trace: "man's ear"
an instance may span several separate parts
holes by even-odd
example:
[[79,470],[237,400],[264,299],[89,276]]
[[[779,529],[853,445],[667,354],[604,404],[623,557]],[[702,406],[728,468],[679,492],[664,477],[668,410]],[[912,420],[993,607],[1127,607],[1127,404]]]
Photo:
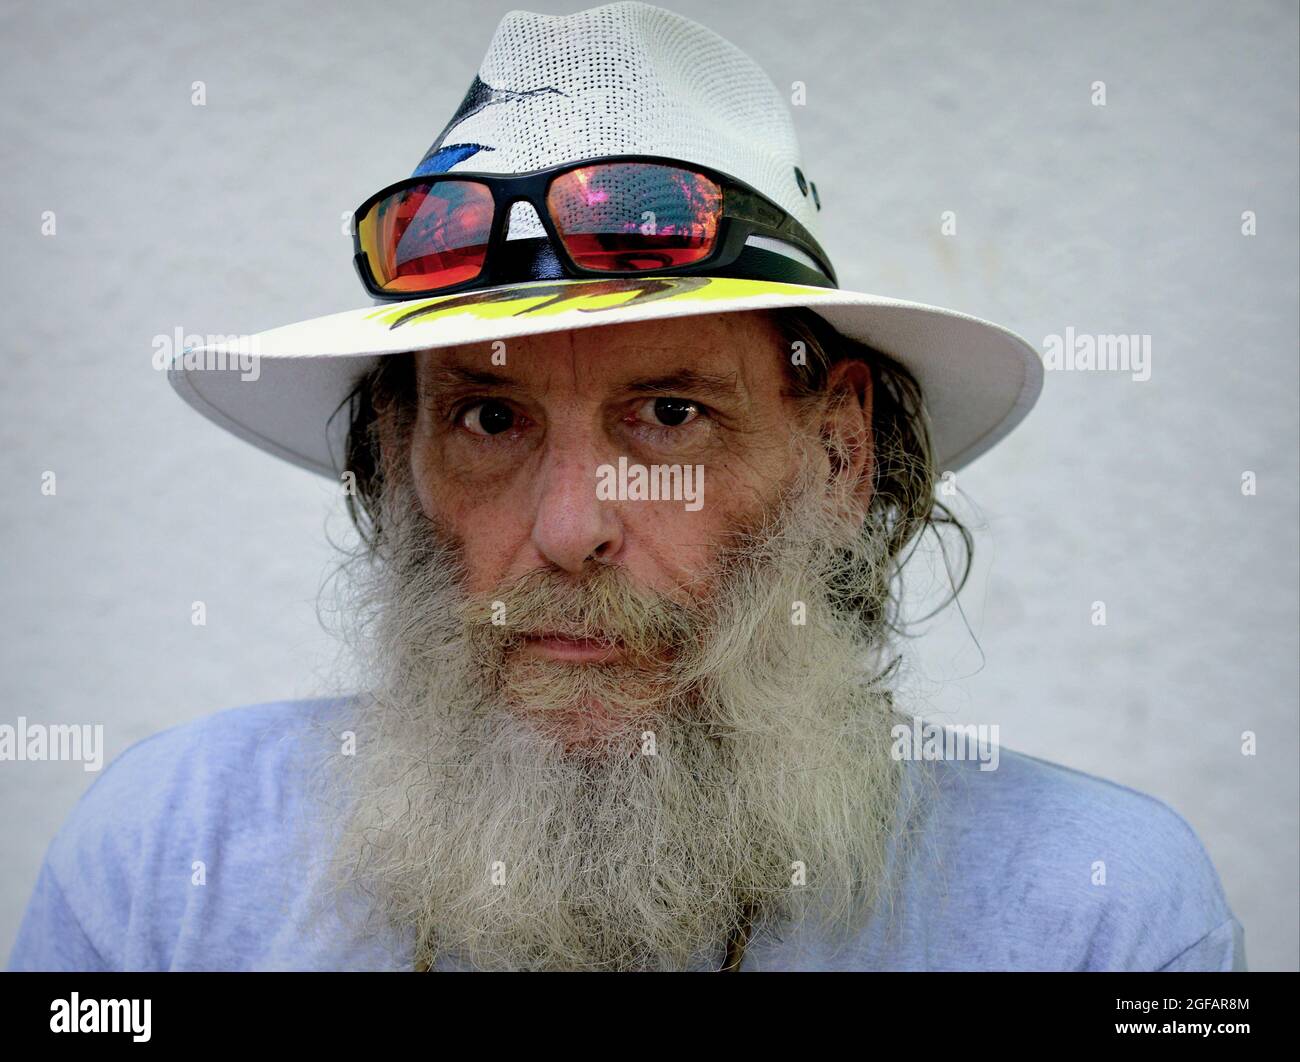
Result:
[[831,366],[826,390],[827,402],[822,421],[821,434],[827,448],[832,480],[840,488],[840,495],[853,509],[851,516],[856,525],[864,520],[872,499],[875,468],[872,422],[873,396],[872,374],[868,365],[860,359],[844,359]]

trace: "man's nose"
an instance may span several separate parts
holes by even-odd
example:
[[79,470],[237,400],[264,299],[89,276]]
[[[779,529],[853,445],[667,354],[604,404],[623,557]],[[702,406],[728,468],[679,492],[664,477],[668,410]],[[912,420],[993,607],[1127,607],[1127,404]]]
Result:
[[592,445],[573,445],[548,449],[543,455],[535,486],[538,496],[532,539],[533,545],[546,561],[572,574],[580,574],[589,560],[610,564],[623,548],[623,530],[617,503],[597,499],[597,468],[602,462]]

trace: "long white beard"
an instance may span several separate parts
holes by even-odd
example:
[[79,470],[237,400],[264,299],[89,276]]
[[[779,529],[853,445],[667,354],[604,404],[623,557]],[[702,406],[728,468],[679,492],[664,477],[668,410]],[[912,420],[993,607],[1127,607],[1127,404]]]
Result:
[[[441,960],[495,969],[671,969],[720,964],[724,942],[746,919],[789,925],[812,919],[831,931],[851,932],[865,919],[880,891],[899,788],[899,764],[890,757],[891,696],[877,681],[883,647],[869,644],[842,602],[874,592],[885,551],[834,516],[825,491],[805,485],[789,491],[764,525],[737,532],[719,553],[706,599],[687,602],[632,587],[617,568],[602,569],[581,586],[543,571],[480,596],[464,594],[458,547],[419,511],[409,484],[390,485],[384,504],[384,543],[376,561],[351,573],[352,615],[369,674],[349,726],[358,737],[355,757],[334,757],[321,776],[339,817],[335,882],[368,896],[374,917],[415,934],[417,967]],[[626,665],[579,666],[524,659],[515,650],[520,629],[562,629],[574,635],[617,635],[629,649]],[[597,729],[581,731],[592,704],[604,706]],[[495,601],[505,604],[503,627],[489,622]]]

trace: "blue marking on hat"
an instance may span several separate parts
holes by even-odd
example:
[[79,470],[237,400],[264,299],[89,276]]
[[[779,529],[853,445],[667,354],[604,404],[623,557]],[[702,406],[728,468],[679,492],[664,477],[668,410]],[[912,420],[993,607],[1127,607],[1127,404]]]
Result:
[[476,154],[480,151],[493,149],[484,145],[467,143],[444,146],[424,158],[411,176],[424,176],[445,173],[454,166]]
[[520,91],[496,88],[489,85],[476,75],[469,89],[451,119],[430,147],[411,176],[423,176],[447,172],[452,167],[479,152],[496,150],[490,146],[474,143],[464,143],[443,146],[446,140],[459,123],[489,107],[506,104],[544,93],[552,93],[562,96],[568,95],[548,86]]

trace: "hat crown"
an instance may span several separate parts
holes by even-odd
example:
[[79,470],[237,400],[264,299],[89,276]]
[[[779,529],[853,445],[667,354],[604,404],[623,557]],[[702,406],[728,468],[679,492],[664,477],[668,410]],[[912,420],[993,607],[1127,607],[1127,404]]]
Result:
[[[456,171],[521,173],[604,155],[641,154],[668,157],[712,167],[745,182],[781,206],[817,237],[819,204],[804,169],[788,105],[769,77],[750,56],[714,32],[671,11],[640,2],[618,2],[560,17],[513,10],[502,19],[467,96],[414,172],[419,175]],[[541,235],[532,215],[515,213],[509,237]]]

